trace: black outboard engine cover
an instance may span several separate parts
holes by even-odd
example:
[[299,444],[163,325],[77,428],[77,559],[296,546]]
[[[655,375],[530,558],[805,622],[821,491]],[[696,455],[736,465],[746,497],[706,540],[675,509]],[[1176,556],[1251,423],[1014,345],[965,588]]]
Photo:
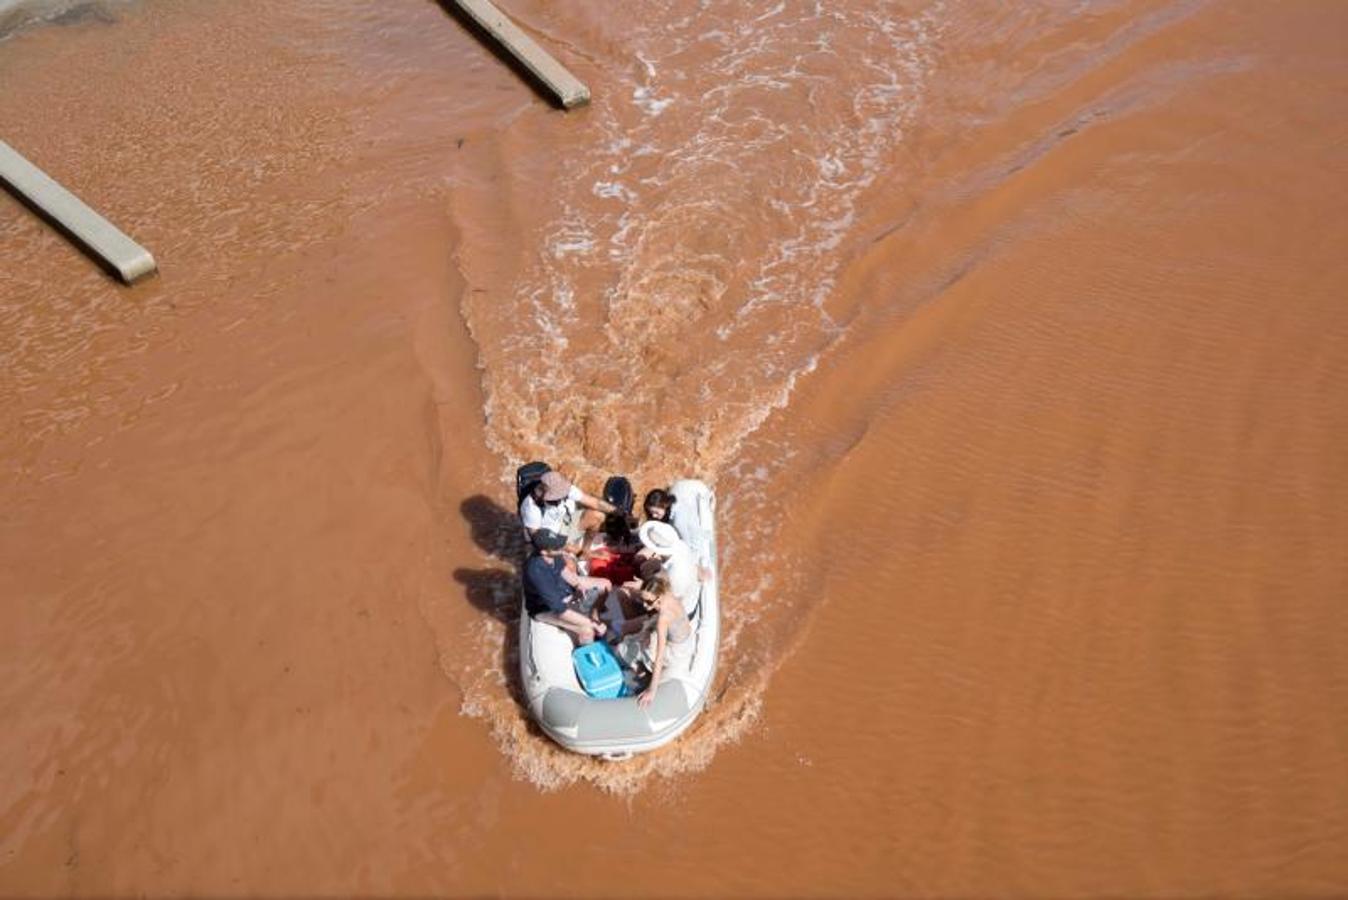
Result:
[[625,514],[630,516],[634,503],[635,495],[629,480],[623,476],[611,476],[605,483],[603,490],[603,499],[619,509]]
[[632,533],[638,521],[632,514],[635,497],[634,491],[628,479],[622,476],[611,476],[605,483],[602,494],[604,500],[616,508],[617,512],[606,517],[603,527],[604,533],[614,545],[625,546],[635,543],[636,539]]
[[547,462],[533,461],[517,468],[517,503],[522,503],[524,499],[532,490],[544,474],[552,470]]

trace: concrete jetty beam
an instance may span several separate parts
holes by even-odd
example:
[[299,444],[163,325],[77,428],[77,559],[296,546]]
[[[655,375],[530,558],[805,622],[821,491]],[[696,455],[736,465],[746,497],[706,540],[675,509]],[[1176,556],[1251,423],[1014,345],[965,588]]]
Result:
[[588,103],[590,99],[589,89],[527,35],[488,0],[452,0],[455,6],[497,42],[533,76],[553,94],[565,109],[569,109]]
[[0,182],[5,184],[28,205],[53,224],[105,268],[129,284],[154,272],[157,266],[151,254],[4,142],[0,140]]

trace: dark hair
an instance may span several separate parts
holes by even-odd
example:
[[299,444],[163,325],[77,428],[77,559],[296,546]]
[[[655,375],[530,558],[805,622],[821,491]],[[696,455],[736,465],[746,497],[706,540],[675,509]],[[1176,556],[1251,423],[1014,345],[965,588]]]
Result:
[[612,544],[621,545],[629,545],[637,542],[632,530],[637,524],[635,517],[621,512],[606,516],[601,530]]
[[659,509],[663,512],[663,521],[669,522],[672,508],[676,501],[675,496],[665,489],[654,489],[647,493],[643,503],[643,509],[649,517],[652,506]]
[[672,591],[671,583],[668,574],[663,570],[643,579],[641,586],[641,591],[645,593],[650,593],[659,596],[663,595]]

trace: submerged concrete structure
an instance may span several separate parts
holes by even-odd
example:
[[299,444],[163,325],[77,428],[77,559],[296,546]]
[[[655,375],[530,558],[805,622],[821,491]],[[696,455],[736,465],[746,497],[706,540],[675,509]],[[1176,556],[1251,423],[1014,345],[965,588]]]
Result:
[[150,253],[7,144],[0,140],[0,180],[24,202],[53,224],[103,267],[129,285],[157,270],[157,264]]
[[569,109],[588,103],[590,99],[589,89],[509,19],[488,0],[453,0],[455,6],[492,38],[535,78],[552,93],[565,109]]

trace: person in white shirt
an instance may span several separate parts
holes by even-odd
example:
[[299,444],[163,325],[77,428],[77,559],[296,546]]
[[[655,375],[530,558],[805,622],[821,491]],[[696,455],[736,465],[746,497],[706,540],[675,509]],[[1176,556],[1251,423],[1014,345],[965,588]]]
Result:
[[532,538],[535,532],[545,529],[566,536],[568,541],[567,551],[574,554],[579,552],[581,541],[585,533],[598,529],[603,523],[606,515],[618,513],[617,507],[582,491],[559,472],[549,471],[543,475],[524,498],[519,507],[520,520],[528,536]]

